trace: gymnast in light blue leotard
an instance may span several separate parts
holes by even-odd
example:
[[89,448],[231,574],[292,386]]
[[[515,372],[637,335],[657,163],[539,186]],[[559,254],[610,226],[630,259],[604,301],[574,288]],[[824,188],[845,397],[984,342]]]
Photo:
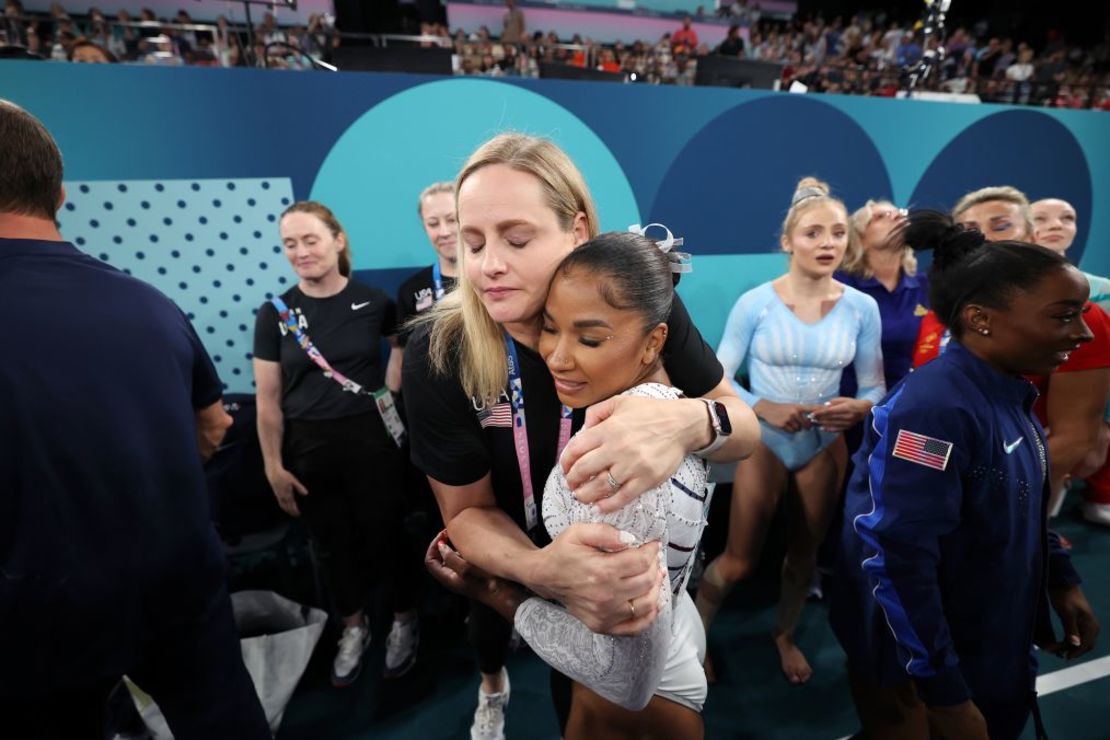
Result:
[[[742,398],[753,408],[763,399],[778,403],[820,406],[836,397],[843,368],[852,362],[859,378],[858,398],[877,404],[885,392],[880,344],[881,326],[877,304],[872,297],[845,285],[844,293],[827,315],[815,323],[805,323],[785,304],[769,281],[749,291],[740,298],[731,312],[717,353],[727,377],[733,378],[747,357],[750,391],[733,381]],[[841,434],[816,425],[791,433],[778,428],[761,419],[762,440],[789,471],[797,471]]]
[[[695,604],[707,626],[732,585],[750,575],[758,562],[769,525],[783,493],[787,492],[787,552],[783,567],[777,623],[773,635],[784,675],[791,684],[805,683],[813,671],[792,637],[816,569],[816,553],[834,512],[847,462],[847,450],[841,432],[860,422],[885,393],[880,340],[880,314],[874,298],[832,279],[846,252],[848,237],[848,215],[843,203],[829,194],[827,185],[808,177],[799,183],[782,228],[781,247],[791,257],[787,274],[744,293],[730,314],[718,353],[727,377],[733,377],[746,358],[751,390],[737,389],[759,417],[763,440],[751,457],[737,467],[732,496],[728,544],[724,552],[705,569]],[[851,363],[857,371],[860,391],[856,398],[837,397],[842,369]]]

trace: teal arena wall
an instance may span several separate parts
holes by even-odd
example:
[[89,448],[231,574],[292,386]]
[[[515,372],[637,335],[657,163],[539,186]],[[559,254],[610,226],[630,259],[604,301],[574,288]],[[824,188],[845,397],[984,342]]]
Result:
[[452,178],[471,150],[497,131],[514,130],[551,137],[578,162],[597,200],[603,230],[624,229],[634,223],[661,222],[685,238],[696,267],[679,289],[708,342],[717,343],[730,307],[741,293],[785,269],[776,239],[795,181],[808,174],[825,179],[852,209],[874,196],[912,207],[947,208],[965,191],[992,184],[1015,184],[1031,197],[1064,196],[1079,210],[1079,233],[1070,255],[1087,272],[1110,275],[1110,117],[1104,113],[705,88],[681,88],[599,83],[223,69],[168,69],[115,65],[67,65],[4,61],[0,63],[0,96],[31,110],[55,134],[65,158],[68,202],[59,215],[63,235],[90,253],[159,287],[190,314],[231,392],[251,392],[250,355],[254,308],[293,282],[279,245],[275,218],[288,202],[312,197],[331,205],[350,233],[358,277],[393,293],[402,278],[433,258],[416,215],[417,194],[429,182]]

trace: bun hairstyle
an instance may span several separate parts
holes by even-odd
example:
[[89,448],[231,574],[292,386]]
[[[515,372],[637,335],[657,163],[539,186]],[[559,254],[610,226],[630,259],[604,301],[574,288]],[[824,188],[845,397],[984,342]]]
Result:
[[829,196],[830,190],[828,184],[813,177],[805,177],[797,183],[791,204],[792,206],[796,205],[801,201],[807,198]]
[[842,201],[832,195],[828,184],[813,177],[804,177],[797,184],[791,200],[791,205],[784,220],[782,227],[782,238],[787,239],[803,213],[811,207],[821,203],[833,203],[840,207],[847,217],[847,210]]
[[945,214],[933,211],[919,211],[910,215],[902,232],[905,243],[918,249],[932,249],[934,253],[933,262],[933,270],[942,272],[975,254],[987,244],[986,238],[979,230],[966,228],[957,224]]
[[664,252],[649,238],[632,232],[607,232],[597,236],[573,250],[559,265],[555,274],[555,279],[580,270],[600,278],[599,291],[606,303],[616,309],[636,311],[644,317],[644,330],[647,334],[660,323],[665,323],[670,315],[674,297],[672,263],[682,259],[673,252]]
[[905,244],[918,250],[933,250],[934,256],[929,275],[931,306],[943,324],[948,327],[955,338],[961,337],[964,331],[961,314],[964,307],[972,303],[999,309],[1006,308],[1015,293],[1033,289],[1050,271],[1067,267],[1069,263],[1064,257],[1049,249],[1025,242],[1013,241],[988,242],[980,231],[959,226],[946,214],[934,211],[916,211],[911,213],[900,233]]

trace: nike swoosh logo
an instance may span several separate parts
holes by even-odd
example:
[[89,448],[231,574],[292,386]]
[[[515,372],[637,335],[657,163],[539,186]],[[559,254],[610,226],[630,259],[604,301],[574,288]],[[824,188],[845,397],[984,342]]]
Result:
[[1004,441],[1003,447],[1006,454],[1011,454],[1016,447],[1023,441],[1024,437],[1020,437],[1011,443],[1005,443]]
[[370,301],[362,303],[351,303],[351,310],[355,311],[359,310],[369,305],[370,305]]

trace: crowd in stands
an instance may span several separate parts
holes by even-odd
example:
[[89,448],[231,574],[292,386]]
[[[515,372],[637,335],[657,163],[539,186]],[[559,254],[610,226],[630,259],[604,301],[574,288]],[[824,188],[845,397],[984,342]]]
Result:
[[[927,50],[936,55],[938,43],[931,39],[924,48],[921,32],[908,24],[878,16],[852,16],[846,23],[842,18],[786,21],[759,19],[757,13],[744,16],[752,25],[733,25],[722,43],[713,48],[700,41],[688,17],[674,33],[665,34],[656,42],[600,44],[576,34],[566,46],[552,33],[535,32],[530,41],[517,47],[497,44],[486,27],[467,37],[459,31],[452,40],[461,59],[460,71],[465,74],[537,76],[537,60],[554,61],[624,74],[629,81],[693,85],[698,57],[715,54],[783,65],[781,89],[788,89],[794,81],[806,86],[807,91],[893,97],[904,85],[905,72],[917,66]],[[983,101],[1057,107],[1110,109],[1110,44],[1104,42],[1091,49],[1068,46],[1058,34],[1050,34],[1047,43],[1038,51],[1028,42],[990,35],[988,27],[956,28],[944,41],[944,50],[921,89],[976,95]],[[429,31],[446,39],[446,29],[439,26]]]
[[872,19],[854,17],[846,24],[839,18],[828,24],[819,19],[785,29],[763,28],[752,34],[748,57],[755,59],[785,61],[784,81],[800,81],[814,91],[854,94],[891,95],[898,89],[901,72],[920,63],[926,51],[937,55],[941,60],[926,81],[926,89],[954,93],[972,93],[986,102],[1044,105],[1053,107],[1110,109],[1110,48],[1105,41],[1091,50],[1067,46],[1059,35],[1050,32],[1044,46],[1037,51],[1027,42],[992,35],[985,26],[973,28],[957,27],[945,38],[941,55],[935,38],[923,48],[921,34],[895,20],[884,24]]
[[137,18],[123,8],[110,17],[94,6],[85,16],[72,16],[58,3],[53,4],[48,14],[33,14],[25,11],[20,0],[5,0],[4,16],[0,25],[0,51],[4,46],[21,50],[23,55],[51,60],[96,63],[126,62],[178,66],[246,66],[254,60],[265,60],[268,56],[283,60],[282,66],[311,66],[311,61],[287,52],[299,50],[317,57],[325,57],[338,42],[333,19],[326,15],[311,15],[306,26],[279,26],[273,13],[265,13],[262,21],[251,30],[252,49],[245,27],[234,27],[223,15],[214,23],[197,23],[183,8],[171,19],[159,19],[150,9],[142,9]]
[[[995,34],[986,23],[951,27],[940,50],[937,39],[925,39],[910,21],[892,19],[882,12],[831,20],[762,18],[757,7],[737,2],[726,39],[714,48],[700,39],[689,17],[656,41],[606,43],[580,33],[563,39],[554,32],[528,29],[524,12],[510,4],[500,34],[483,27],[471,34],[434,21],[420,24],[420,35],[411,37],[410,44],[453,49],[456,75],[540,77],[541,63],[565,64],[612,73],[631,83],[694,85],[698,59],[713,54],[782,65],[780,89],[891,97],[906,86],[906,75],[926,58],[937,60],[918,90],[977,96],[981,101],[1067,108],[1110,110],[1110,43],[1106,40],[1090,49],[1072,46],[1057,32],[1049,30],[1040,44]],[[84,17],[73,17],[56,3],[48,15],[27,14],[18,0],[6,0],[0,46],[21,47],[29,54],[53,60],[138,62],[170,65],[312,67],[310,56],[327,61],[332,49],[344,43],[367,43],[338,32],[330,15],[311,15],[306,26],[280,26],[272,13],[266,13],[250,35],[221,17],[213,24],[196,25],[184,9],[172,19],[158,19],[150,10],[142,10],[136,20],[124,9],[110,17],[95,7]]]

